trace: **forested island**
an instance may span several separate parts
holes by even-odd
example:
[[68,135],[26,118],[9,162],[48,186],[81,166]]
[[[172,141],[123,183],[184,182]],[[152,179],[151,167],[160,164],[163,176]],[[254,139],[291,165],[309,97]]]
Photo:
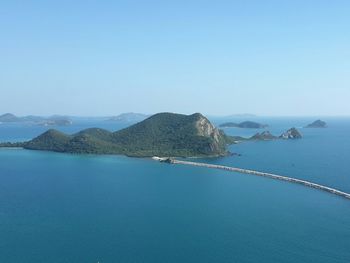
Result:
[[[92,128],[84,130],[72,135],[68,135],[56,130],[51,129],[30,141],[22,143],[16,143],[16,146],[21,146],[27,149],[74,153],[109,154],[117,154],[140,157],[145,157],[157,155],[162,156],[179,156],[183,157],[194,156],[217,156],[229,154],[225,146],[230,143],[230,138],[211,124],[208,119],[198,113],[190,115],[186,115],[170,113],[160,113],[152,116],[147,119],[129,127],[115,132],[111,132],[103,129],[96,128]],[[8,143],[1,145],[7,147],[12,146]]]
[[293,128],[282,135],[278,137],[272,136],[266,137],[264,133],[255,135],[250,138],[246,138],[235,136],[228,136],[221,130],[214,127],[208,119],[199,113],[188,115],[169,113],[158,113],[140,122],[118,131],[114,132],[98,128],[94,128],[86,129],[71,135],[52,129],[27,142],[5,143],[0,143],[0,147],[22,147],[26,149],[52,151],[59,152],[83,154],[114,154],[138,157],[164,156],[185,157],[224,156],[230,154],[227,149],[227,145],[248,140],[285,139],[293,139],[302,137],[291,135],[298,131]]

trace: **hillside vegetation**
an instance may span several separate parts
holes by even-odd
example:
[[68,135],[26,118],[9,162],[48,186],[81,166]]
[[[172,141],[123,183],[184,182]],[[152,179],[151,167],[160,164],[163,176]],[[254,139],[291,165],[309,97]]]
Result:
[[149,156],[179,156],[183,157],[194,156],[217,156],[227,154],[226,145],[231,142],[225,134],[217,129],[202,115],[198,113],[190,115],[186,115],[170,113],[160,113],[150,117],[143,121],[122,130],[114,132],[96,128],[87,129],[72,135],[67,135],[58,131],[51,129],[22,146],[27,149],[55,151],[58,152],[81,153],[106,154],[123,154],[123,155],[144,157]]

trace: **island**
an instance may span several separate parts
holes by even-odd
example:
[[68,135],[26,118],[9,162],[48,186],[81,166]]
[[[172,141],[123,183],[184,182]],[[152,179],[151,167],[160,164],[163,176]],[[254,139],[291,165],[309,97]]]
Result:
[[301,139],[302,137],[301,133],[295,128],[294,127],[290,129],[285,132],[281,135],[280,136],[281,139]]
[[135,157],[150,157],[154,156],[169,157],[203,157],[224,156],[232,154],[227,149],[228,145],[237,143],[242,141],[253,140],[292,139],[299,138],[296,129],[292,128],[278,137],[273,136],[267,131],[255,135],[250,138],[245,138],[238,136],[231,136],[227,135],[221,130],[216,128],[206,117],[199,113],[187,115],[172,113],[158,113],[140,122],[118,131],[114,132],[98,128],[90,128],[71,135],[66,134],[54,129],[50,129],[37,137],[27,142],[5,143],[0,143],[0,147],[22,147],[26,149],[82,154],[113,154],[130,156]]
[[111,117],[107,120],[109,121],[122,122],[138,122],[143,120],[151,116],[149,115],[148,115],[140,113],[129,112],[127,113],[123,113],[116,116]]
[[321,120],[317,120],[311,123],[304,127],[307,128],[325,128],[327,127],[327,123]]
[[54,119],[49,119],[38,122],[37,123],[38,125],[45,126],[68,126],[72,124],[72,121],[68,119],[63,118],[61,119],[56,118]]
[[43,126],[64,126],[71,125],[72,123],[72,119],[71,121],[68,117],[56,115],[49,117],[43,117],[30,115],[22,117],[19,117],[15,115],[10,113],[5,113],[7,114],[0,115],[0,122],[3,123],[25,123]]
[[[230,138],[221,131],[213,126],[208,119],[201,114],[197,113],[190,115],[186,115],[171,113],[159,113],[129,127],[115,132],[111,132],[103,129],[96,128],[92,128],[84,130],[72,135],[68,135],[53,129],[49,130],[30,141],[15,145],[26,149],[73,153],[106,154],[117,154],[138,157],[165,156],[183,157],[202,156],[221,156],[229,154],[226,148],[227,144],[231,143]],[[0,145],[0,146],[11,147],[10,143]]]
[[239,128],[247,128],[256,129],[260,129],[268,127],[268,125],[266,124],[261,124],[256,122],[250,121],[245,121],[240,123],[228,122],[224,123],[220,125],[219,126],[219,127],[224,128],[228,128],[232,127]]
[[271,140],[278,139],[278,137],[273,135],[268,131],[263,131],[265,132],[257,133],[250,138],[250,140]]
[[261,132],[254,135],[250,138],[247,140],[262,140],[262,141],[266,140],[285,139],[301,139],[302,137],[301,133],[295,128],[294,127],[284,132],[279,136],[275,136],[273,135],[268,131]]
[[9,113],[4,113],[6,114],[0,115],[0,122],[18,122],[19,120],[19,118],[13,114]]

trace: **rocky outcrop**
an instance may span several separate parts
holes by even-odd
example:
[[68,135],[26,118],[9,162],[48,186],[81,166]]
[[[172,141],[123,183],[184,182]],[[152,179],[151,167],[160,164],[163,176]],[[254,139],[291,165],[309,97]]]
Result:
[[279,136],[275,136],[268,131],[264,131],[256,134],[251,137],[250,140],[265,140],[284,139],[298,139],[302,138],[302,136],[299,131],[295,128],[291,128],[283,133]]
[[198,119],[195,124],[195,126],[197,129],[197,134],[200,136],[204,136],[213,138],[214,141],[218,143],[219,143],[221,138],[222,134],[219,129],[215,128],[206,117],[205,117],[201,114],[196,114],[198,115]]
[[196,122],[195,121],[195,126],[197,130],[197,135],[199,136],[208,137],[212,139],[212,141],[209,146],[210,147],[210,151],[217,152],[222,152],[223,148],[224,150],[227,143],[225,136],[226,136],[223,132],[216,128],[211,123],[208,119],[201,114],[200,113],[196,113],[195,115],[194,113],[195,118],[198,118]]
[[277,137],[273,135],[268,131],[264,131],[260,133],[258,133],[254,135],[249,139],[253,140],[270,140],[277,139]]
[[295,128],[292,128],[288,130],[281,135],[280,136],[279,138],[284,139],[298,139],[302,138],[302,136],[299,131]]

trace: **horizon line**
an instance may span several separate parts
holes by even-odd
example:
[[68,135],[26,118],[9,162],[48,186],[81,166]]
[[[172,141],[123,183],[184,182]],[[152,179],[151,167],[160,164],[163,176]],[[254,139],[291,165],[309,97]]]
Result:
[[113,117],[118,116],[122,114],[140,114],[144,115],[151,116],[155,114],[162,113],[166,112],[179,114],[190,115],[196,113],[200,113],[206,117],[219,118],[258,118],[265,117],[278,118],[305,117],[303,118],[320,117],[332,118],[341,117],[350,117],[350,114],[338,115],[330,115],[316,114],[294,115],[287,115],[289,114],[283,115],[262,114],[244,113],[220,114],[201,113],[199,111],[191,113],[185,113],[170,111],[161,111],[153,113],[134,112],[130,111],[127,111],[114,114],[95,115],[75,114],[60,114],[56,113],[52,114],[24,114],[26,115],[11,113],[13,112],[8,112],[0,113],[0,116],[7,114],[12,114],[18,117],[36,116],[41,117],[46,117],[59,116],[64,117],[87,118],[100,118]]

